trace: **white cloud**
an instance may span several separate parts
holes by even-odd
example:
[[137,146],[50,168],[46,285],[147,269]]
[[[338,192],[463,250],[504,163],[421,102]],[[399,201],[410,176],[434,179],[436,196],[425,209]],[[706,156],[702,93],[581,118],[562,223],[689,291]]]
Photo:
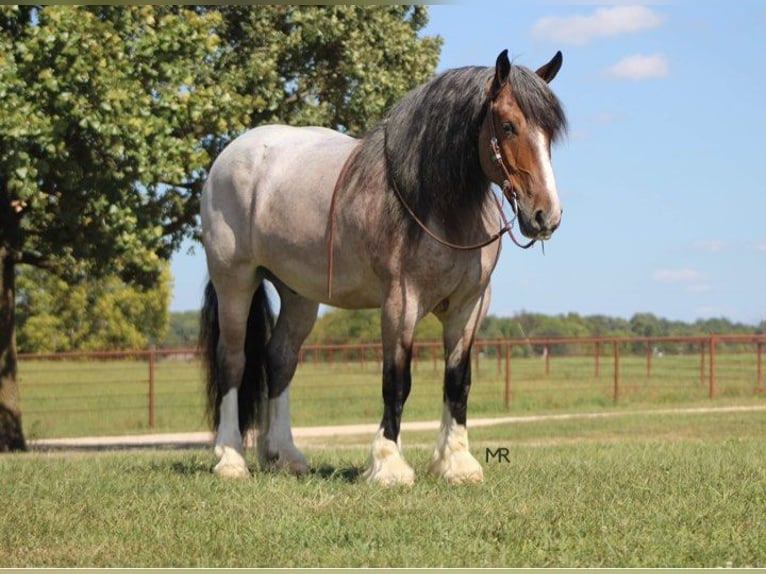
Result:
[[639,80],[667,77],[669,73],[667,60],[661,53],[651,54],[652,55],[637,54],[627,57],[621,60],[607,70],[607,75],[612,77],[624,79]]
[[715,253],[720,252],[723,248],[724,244],[722,240],[716,239],[709,240],[703,240],[697,241],[693,243],[693,248],[711,253]]
[[705,273],[691,268],[677,268],[675,269],[659,269],[654,271],[653,275],[653,279],[658,282],[663,283],[680,284],[687,293],[704,293],[713,290],[707,281],[707,277]]
[[635,5],[627,5],[596,9],[592,14],[585,16],[580,15],[567,17],[549,16],[541,18],[533,25],[531,32],[534,38],[550,40],[569,44],[582,45],[594,38],[618,36],[656,27],[662,23],[662,17],[645,6]]
[[755,245],[755,249],[759,251],[766,252],[766,240],[763,241]]
[[669,283],[697,283],[703,279],[704,279],[704,274],[697,270],[689,268],[681,268],[677,269],[658,269],[653,274],[654,281]]
[[616,122],[620,120],[622,115],[618,113],[614,112],[606,111],[603,111],[592,114],[589,119],[594,123],[599,124],[611,124]]

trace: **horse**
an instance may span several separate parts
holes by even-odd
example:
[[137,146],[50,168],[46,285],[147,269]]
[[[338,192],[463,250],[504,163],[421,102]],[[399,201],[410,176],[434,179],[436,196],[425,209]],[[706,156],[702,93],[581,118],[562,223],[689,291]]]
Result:
[[[562,213],[551,163],[551,146],[567,129],[562,105],[548,86],[563,65],[561,51],[535,71],[511,62],[505,49],[492,67],[472,66],[447,70],[406,94],[361,140],[327,128],[266,125],[251,129],[231,141],[211,165],[201,196],[202,237],[209,276],[201,312],[200,343],[206,365],[209,415],[216,430],[214,474],[236,478],[250,476],[244,456],[243,433],[255,426],[258,465],[264,469],[283,469],[299,476],[309,471],[305,457],[295,446],[290,425],[289,386],[297,367],[300,348],[314,325],[320,304],[349,309],[381,308],[383,415],[362,477],[380,485],[413,484],[414,472],[403,456],[400,433],[403,408],[410,392],[413,334],[419,319],[432,312],[442,324],[445,362],[442,415],[438,438],[427,470],[452,483],[483,481],[483,469],[470,452],[467,431],[467,404],[471,380],[471,347],[490,300],[490,277],[500,254],[500,235],[511,230],[501,206],[507,199],[521,233],[533,241],[548,240],[561,222]],[[265,287],[266,281],[274,287],[281,303],[275,320]],[[499,200],[492,183],[503,189]]]

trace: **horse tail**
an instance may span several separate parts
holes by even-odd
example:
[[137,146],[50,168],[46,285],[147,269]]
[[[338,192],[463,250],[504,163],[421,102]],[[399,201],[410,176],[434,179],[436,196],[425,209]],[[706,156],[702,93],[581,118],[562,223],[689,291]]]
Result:
[[[269,370],[267,356],[267,346],[274,324],[273,313],[262,281],[253,295],[248,316],[245,343],[245,366],[241,383],[238,392],[238,409],[240,433],[258,425],[260,400],[268,394]],[[220,335],[217,294],[210,280],[205,289],[200,321],[199,345],[206,376],[207,400],[207,416],[217,430],[220,420],[220,404],[228,388],[224,379],[224,369],[218,354],[218,347]]]

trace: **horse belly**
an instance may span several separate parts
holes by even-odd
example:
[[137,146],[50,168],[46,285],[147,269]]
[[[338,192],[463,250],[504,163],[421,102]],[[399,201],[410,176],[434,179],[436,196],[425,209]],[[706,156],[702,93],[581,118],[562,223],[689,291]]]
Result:
[[370,259],[362,231],[345,216],[345,206],[336,208],[332,287],[333,298],[328,298],[328,236],[332,193],[344,162],[355,145],[355,140],[339,134],[310,133],[292,128],[293,134],[310,137],[288,138],[270,148],[263,159],[269,168],[261,170],[256,187],[256,199],[252,240],[252,249],[258,263],[294,291],[309,299],[342,307],[353,308],[375,307],[380,304],[381,286]]
[[363,262],[352,268],[343,265],[336,252],[331,282],[328,282],[329,267],[324,253],[313,258],[307,257],[307,253],[312,252],[316,255],[317,251],[304,249],[300,246],[284,244],[273,252],[279,257],[270,257],[264,266],[272,274],[288,287],[302,296],[312,300],[342,308],[368,308],[380,306],[381,296],[381,285],[379,279]]

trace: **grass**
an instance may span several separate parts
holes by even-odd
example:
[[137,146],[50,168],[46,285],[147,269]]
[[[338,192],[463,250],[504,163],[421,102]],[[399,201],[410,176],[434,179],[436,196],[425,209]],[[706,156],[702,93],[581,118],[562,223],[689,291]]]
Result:
[[[20,366],[22,407],[27,438],[205,430],[202,374],[196,360],[171,359],[156,362],[154,373],[154,426],[149,425],[149,378],[147,362],[135,360],[52,361],[24,360]],[[505,365],[487,357],[474,364],[469,409],[471,417],[544,412],[604,410],[615,408],[613,359],[601,356],[598,374],[592,357],[552,357],[547,375],[545,361],[539,358],[513,358],[510,365],[511,405],[505,409]],[[300,367],[291,386],[291,409],[295,426],[376,422],[382,413],[379,362],[307,364]],[[653,359],[648,374],[645,357],[627,356],[620,358],[617,409],[663,405],[709,404],[707,379],[702,376],[699,356],[669,356]],[[733,353],[716,355],[716,404],[763,402],[764,394],[756,379],[754,356]],[[405,408],[405,420],[437,420],[441,413],[442,363],[429,358],[414,363],[412,392]]]
[[433,433],[404,433],[405,453],[419,476],[412,488],[379,489],[360,481],[357,474],[366,456],[368,436],[339,448],[309,447],[306,452],[315,471],[302,479],[258,472],[249,480],[230,482],[211,476],[211,453],[197,451],[89,453],[32,453],[0,457],[0,500],[5,501],[0,528],[0,566],[144,567],[369,566],[545,566],[670,567],[766,566],[766,442],[766,416],[761,412],[672,414],[618,412],[613,417],[532,422],[472,430],[473,453],[484,462],[485,448],[508,447],[510,462],[486,461],[484,484],[454,488],[424,474]]

